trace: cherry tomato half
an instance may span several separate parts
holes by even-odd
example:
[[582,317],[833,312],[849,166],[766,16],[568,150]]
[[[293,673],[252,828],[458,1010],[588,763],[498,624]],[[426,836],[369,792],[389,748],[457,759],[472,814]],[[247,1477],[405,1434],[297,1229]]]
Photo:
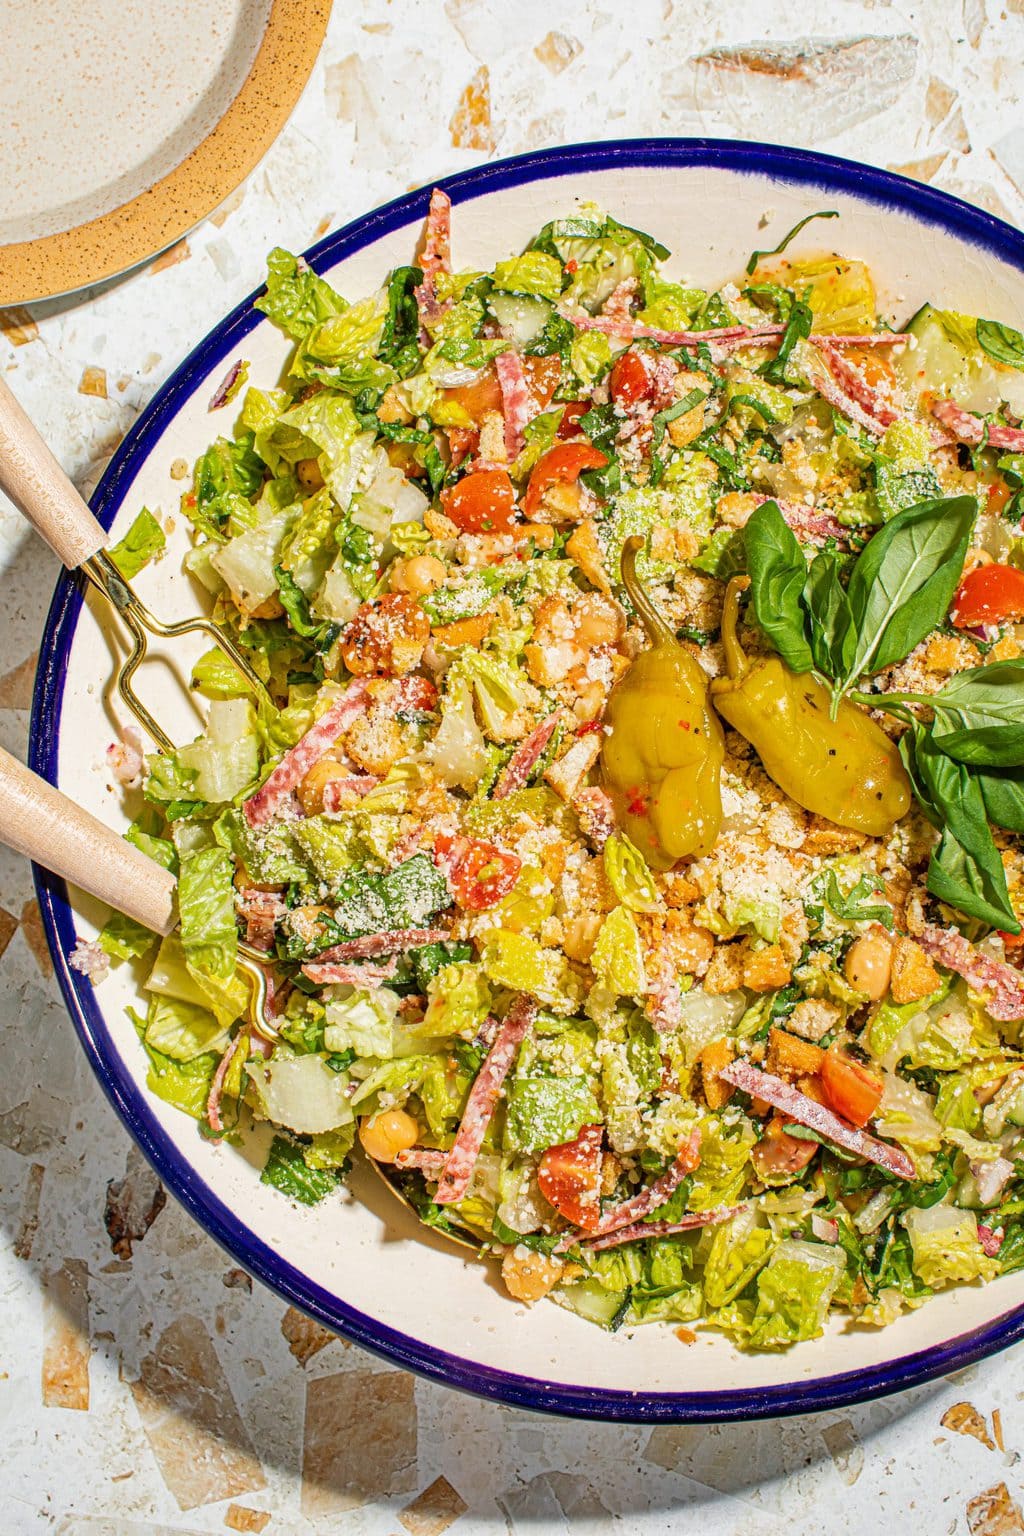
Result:
[[877,1109],[883,1093],[883,1085],[878,1078],[841,1051],[832,1048],[825,1053],[820,1070],[820,1079],[829,1106],[839,1115],[858,1127],[865,1126]]
[[461,531],[470,533],[493,532],[509,532],[515,517],[515,493],[508,473],[501,469],[473,471],[441,494],[442,509]]
[[758,1178],[765,1182],[780,1182],[799,1173],[813,1159],[819,1144],[790,1136],[784,1129],[785,1121],[781,1115],[775,1115],[766,1128],[762,1139],[751,1149],[751,1160]]
[[975,568],[964,577],[953,600],[950,616],[953,624],[960,628],[968,628],[1024,618],[1024,572],[1013,566],[993,563]]
[[579,424],[579,420],[590,408],[590,402],[582,400],[566,401],[556,435],[559,440],[574,438],[583,434]]
[[515,855],[485,841],[458,836],[440,835],[435,840],[435,860],[445,872],[456,903],[466,911],[481,911],[490,908],[510,893],[517,882],[522,866],[521,860]]
[[582,1128],[575,1140],[548,1148],[541,1158],[537,1172],[538,1184],[545,1198],[565,1218],[585,1230],[594,1230],[600,1221],[600,1196],[603,1130],[602,1125],[587,1125]]
[[653,382],[640,354],[632,349],[620,354],[611,370],[609,385],[612,399],[621,404],[626,405],[634,404],[650,395],[653,388]]
[[605,467],[608,462],[607,456],[589,442],[576,440],[557,444],[542,456],[533,469],[523,502],[523,509],[528,518],[533,516],[539,509],[544,493],[556,483],[575,481],[583,471]]

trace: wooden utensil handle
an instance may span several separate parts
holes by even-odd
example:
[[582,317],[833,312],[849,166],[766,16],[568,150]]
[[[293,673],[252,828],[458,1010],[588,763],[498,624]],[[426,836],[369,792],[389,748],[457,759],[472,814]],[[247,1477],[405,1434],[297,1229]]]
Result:
[[6,383],[0,378],[0,486],[43,537],[68,569],[75,569],[107,544],[106,534],[47,446]]
[[174,876],[0,748],[0,842],[34,860],[160,935],[166,935],[176,923]]

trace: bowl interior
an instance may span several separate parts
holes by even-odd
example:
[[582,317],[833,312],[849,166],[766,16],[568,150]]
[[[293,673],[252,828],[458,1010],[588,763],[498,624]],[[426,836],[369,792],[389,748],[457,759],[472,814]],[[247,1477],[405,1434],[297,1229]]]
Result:
[[[356,1172],[353,1191],[312,1210],[291,1205],[259,1182],[259,1148],[217,1147],[200,1139],[192,1122],[145,1092],[145,1058],[124,1009],[138,998],[136,977],[124,966],[96,992],[61,959],[74,929],[90,938],[101,913],[80,893],[72,894],[73,920],[59,883],[45,881],[43,905],[58,972],[88,1052],[126,1122],[173,1191],[238,1260],[336,1329],[408,1365],[474,1390],[533,1406],[608,1417],[712,1418],[812,1408],[910,1384],[1007,1343],[1020,1332],[1024,1276],[950,1292],[882,1331],[832,1329],[825,1338],[781,1355],[742,1355],[724,1338],[708,1333],[687,1350],[660,1325],[610,1336],[550,1304],[527,1310],[506,1298],[491,1269],[465,1260],[417,1227],[367,1172]],[[1024,306],[1024,240],[994,220],[890,177],[810,156],[741,146],[603,146],[492,167],[453,181],[455,265],[487,267],[519,248],[545,221],[593,198],[624,222],[652,231],[673,250],[669,272],[711,286],[740,273],[752,247],[772,245],[797,219],[817,208],[838,208],[842,218],[806,231],[803,249],[830,245],[868,260],[878,280],[881,308],[894,320],[908,317],[926,298],[1018,323]],[[201,601],[179,564],[189,541],[177,505],[184,483],[171,475],[176,460],[189,461],[229,424],[228,412],[209,414],[208,402],[225,370],[238,356],[249,360],[251,382],[273,384],[289,348],[271,325],[241,308],[201,347],[158,397],[119,454],[98,495],[117,538],[144,504],[175,522],[166,557],[138,579],[140,593],[166,618],[197,611]],[[104,750],[124,723],[108,683],[123,637],[90,599],[83,607],[72,584],[64,582],[51,615],[33,723],[35,765],[96,814],[119,828],[126,820],[105,772]],[[374,289],[387,269],[414,256],[426,193],[403,200],[320,246],[315,262],[350,299]],[[186,689],[190,663],[203,647],[180,642],[145,668],[138,689],[176,740],[191,739],[199,723]]]

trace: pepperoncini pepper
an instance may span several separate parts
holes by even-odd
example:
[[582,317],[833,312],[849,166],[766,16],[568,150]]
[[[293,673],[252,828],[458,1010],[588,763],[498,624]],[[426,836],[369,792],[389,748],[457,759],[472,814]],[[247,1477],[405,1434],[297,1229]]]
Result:
[[693,655],[678,641],[641,586],[636,573],[636,556],[644,541],[635,535],[625,541],[621,562],[622,580],[650,641],[611,693],[605,718],[610,730],[602,749],[602,776],[621,827],[653,869],[667,870],[680,858],[706,855],[716,839],[722,816],[720,774],[724,753],[724,734],[709,701],[707,678]]
[[810,674],[796,674],[776,654],[748,660],[736,635],[740,595],[749,579],[735,576],[727,586],[722,632],[728,676],[714,679],[710,689],[716,711],[756,749],[766,773],[795,803],[837,824],[876,838],[886,835],[911,806],[911,787],[895,744],[861,708],[843,698],[834,719],[830,717],[830,691]]

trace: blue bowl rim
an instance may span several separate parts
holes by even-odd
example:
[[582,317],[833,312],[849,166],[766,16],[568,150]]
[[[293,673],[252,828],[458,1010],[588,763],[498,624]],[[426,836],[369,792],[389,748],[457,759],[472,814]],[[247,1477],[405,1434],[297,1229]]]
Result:
[[[1006,1348],[1024,1336],[1024,1305],[945,1344],[860,1370],[775,1386],[707,1392],[645,1393],[593,1388],[532,1378],[466,1360],[390,1328],[319,1287],[247,1228],[180,1156],[113,1046],[89,981],[71,970],[67,958],[75,943],[74,919],[64,882],[34,865],[37,896],[59,986],[92,1069],[120,1119],[162,1180],[193,1218],[243,1267],[287,1301],[332,1330],[399,1367],[467,1393],[526,1409],[578,1418],[637,1423],[689,1423],[749,1420],[839,1408],[923,1384]],[[576,144],[497,161],[424,185],[328,235],[304,253],[311,267],[322,272],[389,232],[426,215],[431,186],[440,185],[456,203],[536,180],[619,167],[683,167],[703,165],[834,191],[906,213],[987,250],[1024,272],[1024,236],[1003,221],[933,188],[847,159],[751,141],[651,138]],[[161,387],[122,442],[93,495],[92,507],[101,524],[111,526],[128,486],[163,431],[191,396],[195,385],[264,319],[252,306],[255,293],[245,299],[199,343]],[[31,714],[29,760],[35,772],[56,783],[65,671],[82,603],[81,579],[62,572],[46,620]]]

